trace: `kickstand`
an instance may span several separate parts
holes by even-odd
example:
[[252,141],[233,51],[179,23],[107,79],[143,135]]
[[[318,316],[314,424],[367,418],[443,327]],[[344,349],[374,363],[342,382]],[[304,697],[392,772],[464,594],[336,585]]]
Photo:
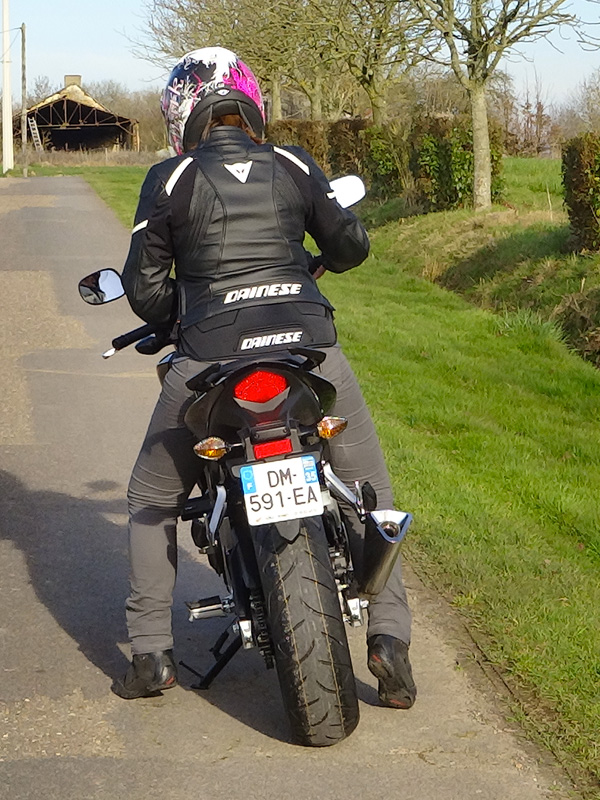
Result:
[[204,676],[202,674],[182,661],[179,661],[180,665],[201,679],[199,683],[192,685],[191,689],[198,690],[203,690],[208,689],[213,681],[242,646],[242,640],[238,634],[223,653],[221,648],[227,639],[229,634],[229,629],[226,629],[220,636],[215,644],[210,650],[216,658],[216,662]]

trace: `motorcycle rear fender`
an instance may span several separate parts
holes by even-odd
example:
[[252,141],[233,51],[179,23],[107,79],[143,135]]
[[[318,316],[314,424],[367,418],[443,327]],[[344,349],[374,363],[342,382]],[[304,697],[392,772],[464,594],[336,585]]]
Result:
[[[275,524],[280,538],[289,543],[293,543],[300,533],[300,527],[301,519],[290,520],[280,521]],[[251,536],[254,536],[256,531],[260,528],[264,528],[266,526],[258,526],[254,527],[250,527]]]
[[246,596],[245,589],[250,591],[260,587],[260,578],[257,571],[252,546],[245,530],[238,530],[231,520],[226,520],[222,527],[220,538],[223,549],[226,553],[226,557],[230,573],[229,577],[231,581],[237,611],[246,615],[249,613],[249,608],[242,608],[245,602]]
[[[282,361],[257,361],[250,363],[238,362],[234,365],[216,365],[187,382],[187,387],[201,394],[186,411],[185,424],[200,438],[209,434],[227,439],[233,430],[248,427],[264,418],[270,420],[276,417],[285,419],[292,416],[303,425],[314,425],[332,408],[336,395],[335,389],[329,381],[301,368]],[[286,375],[291,387],[291,394],[281,401],[281,405],[267,414],[253,413],[237,404],[233,398],[233,390],[237,382],[252,372],[261,369],[265,369]]]
[[277,528],[279,535],[289,543],[293,543],[299,534],[300,530],[300,519],[281,521],[277,523]]
[[278,366],[284,368],[300,369],[309,372],[322,363],[327,356],[321,351],[304,348],[295,348],[287,351],[279,351],[268,356],[262,355],[257,361],[256,357],[241,356],[231,361],[223,362],[215,362],[188,380],[186,384],[188,388],[200,394],[206,392],[220,383],[233,373],[237,373],[247,368],[267,368],[271,366]]

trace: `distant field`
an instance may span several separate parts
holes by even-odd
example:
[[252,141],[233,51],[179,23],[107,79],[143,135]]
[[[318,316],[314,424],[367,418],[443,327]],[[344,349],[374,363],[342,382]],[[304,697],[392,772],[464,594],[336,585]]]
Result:
[[[600,372],[565,348],[549,310],[584,267],[560,249],[567,246],[568,232],[561,204],[558,163],[507,159],[505,204],[482,216],[460,210],[390,223],[373,233],[373,253],[362,267],[340,276],[326,275],[321,286],[336,307],[340,338],[356,370],[376,420],[392,474],[398,506],[413,512],[416,520],[407,544],[410,559],[422,576],[445,594],[468,622],[476,640],[515,693],[515,711],[531,734],[548,745],[567,765],[589,797],[600,797],[600,510]],[[129,226],[145,168],[81,172]],[[474,306],[475,302],[505,311],[498,314]],[[582,276],[592,283],[590,259]]]
[[560,212],[562,208],[563,198],[563,192],[561,178],[561,164],[560,159],[544,159],[505,157],[503,161],[503,171],[505,178],[505,202],[509,203],[522,210],[538,210]]

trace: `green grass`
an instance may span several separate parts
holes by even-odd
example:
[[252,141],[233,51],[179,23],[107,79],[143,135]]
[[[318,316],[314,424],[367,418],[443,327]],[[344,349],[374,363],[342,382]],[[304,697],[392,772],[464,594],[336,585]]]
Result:
[[599,780],[600,714],[600,521],[597,489],[600,484],[600,373],[564,348],[554,327],[525,314],[497,318],[426,282],[401,273],[395,263],[374,257],[364,267],[341,277],[328,276],[322,287],[338,309],[339,333],[374,414],[393,479],[398,505],[413,512],[416,520],[408,545],[412,560],[467,616],[489,659],[502,671],[515,690],[531,699],[522,706],[556,752],[569,754]]
[[[389,463],[399,504],[415,513],[416,525],[408,546],[411,558],[436,586],[441,587],[470,621],[475,636],[521,700],[520,708],[535,733],[569,764],[575,763],[589,775],[589,796],[600,797],[600,505],[600,373],[568,350],[562,342],[581,343],[561,308],[571,297],[594,319],[594,291],[600,284],[599,256],[579,256],[569,251],[570,235],[562,203],[559,161],[505,159],[505,202],[485,215],[460,210],[389,222],[373,232],[373,254],[365,266],[340,278],[326,276],[323,286],[337,308],[340,334],[374,412]],[[466,304],[457,294],[483,308],[502,312],[495,315]]]
[[559,159],[536,159],[509,157],[503,159],[503,172],[505,180],[505,201],[522,210],[560,211],[563,201],[563,193],[561,179],[561,165]]
[[600,364],[600,337],[595,331],[600,328],[600,254],[579,254],[572,251],[570,231],[560,192],[560,162],[555,160],[505,158],[505,196],[503,204],[484,214],[475,215],[467,210],[450,211],[391,222],[373,231],[374,252],[392,259],[407,273],[425,278],[462,295],[474,304],[497,311],[531,310],[545,320],[554,320],[564,328],[567,342],[595,364]]
[[[468,622],[478,642],[519,697],[518,706],[530,728],[569,765],[589,777],[578,784],[591,797],[600,797],[600,520],[598,497],[600,482],[600,373],[565,347],[562,333],[532,305],[496,315],[431,282],[468,260],[472,270],[471,294],[460,284],[456,289],[478,302],[474,288],[501,274],[514,275],[527,244],[530,263],[557,256],[567,237],[562,211],[543,209],[556,167],[549,163],[540,178],[533,165],[514,164],[507,174],[507,206],[479,216],[465,210],[390,223],[374,233],[373,253],[364,265],[342,276],[326,275],[320,285],[336,307],[340,339],[354,366],[374,416],[391,471],[398,505],[416,515],[406,547],[416,568],[447,595]],[[104,173],[92,181],[130,223],[140,180],[139,174]],[[575,266],[569,276],[559,274],[549,282],[562,287],[580,278]],[[491,267],[486,255],[496,246],[497,260]],[[516,250],[498,244],[508,239],[518,243]],[[465,275],[454,273],[453,280],[470,285]],[[540,281],[539,294],[554,291]]]
[[135,210],[143,180],[148,170],[146,167],[109,167],[105,170],[99,169],[92,169],[84,175],[86,179],[106,203],[112,207],[121,221],[128,227],[132,227]]

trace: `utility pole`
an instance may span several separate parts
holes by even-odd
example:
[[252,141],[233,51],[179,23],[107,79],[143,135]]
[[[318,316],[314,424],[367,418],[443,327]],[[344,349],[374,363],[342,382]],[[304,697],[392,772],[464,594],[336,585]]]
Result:
[[3,158],[2,169],[3,174],[14,167],[12,116],[12,96],[10,80],[10,42],[9,19],[9,0],[2,0],[2,11],[3,35],[2,39],[3,59],[2,116],[3,143],[2,154]]
[[26,27],[24,22],[21,27],[22,42],[21,57],[22,98],[21,121],[22,160],[23,162],[23,177],[27,178],[28,174],[27,141],[27,104],[26,97],[27,93],[26,72]]

